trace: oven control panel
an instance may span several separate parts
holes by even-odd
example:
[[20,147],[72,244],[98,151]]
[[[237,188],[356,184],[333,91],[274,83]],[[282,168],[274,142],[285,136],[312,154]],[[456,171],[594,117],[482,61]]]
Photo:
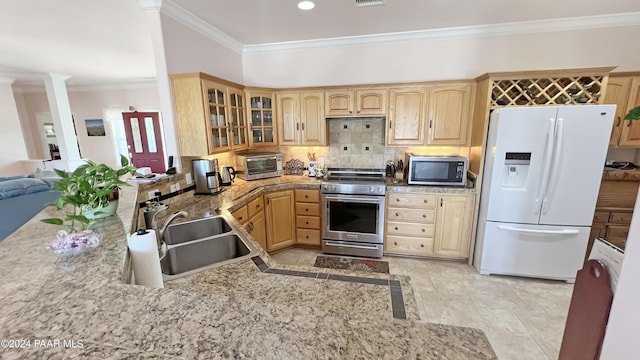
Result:
[[386,186],[384,185],[354,184],[353,184],[325,183],[321,185],[321,192],[328,194],[352,194],[385,196]]

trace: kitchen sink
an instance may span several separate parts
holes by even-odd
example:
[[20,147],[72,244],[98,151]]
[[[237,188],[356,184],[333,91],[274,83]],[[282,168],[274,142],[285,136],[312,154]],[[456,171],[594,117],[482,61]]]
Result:
[[167,245],[174,245],[219,235],[231,232],[233,230],[231,227],[222,216],[215,216],[196,220],[168,225],[164,233],[164,240]]
[[161,267],[166,280],[170,280],[172,275],[186,275],[187,272],[192,273],[214,267],[232,263],[247,259],[258,254],[258,252],[253,250],[235,233],[227,234],[206,238],[188,243],[175,246],[169,247],[164,258],[161,261]]

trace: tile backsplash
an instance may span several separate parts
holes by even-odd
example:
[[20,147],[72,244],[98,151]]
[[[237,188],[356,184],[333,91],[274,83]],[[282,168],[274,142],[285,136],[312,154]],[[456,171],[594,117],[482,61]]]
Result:
[[338,118],[327,120],[328,124],[329,140],[327,166],[336,167],[384,168],[386,161],[394,159],[395,152],[395,148],[389,147],[385,147],[385,117],[375,117],[373,118]]

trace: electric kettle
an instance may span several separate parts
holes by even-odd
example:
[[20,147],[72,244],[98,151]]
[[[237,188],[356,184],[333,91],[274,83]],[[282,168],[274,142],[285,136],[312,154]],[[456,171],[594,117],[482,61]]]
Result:
[[231,166],[221,166],[220,171],[220,176],[221,182],[220,184],[224,186],[228,186],[232,184],[236,176],[236,172],[234,168]]

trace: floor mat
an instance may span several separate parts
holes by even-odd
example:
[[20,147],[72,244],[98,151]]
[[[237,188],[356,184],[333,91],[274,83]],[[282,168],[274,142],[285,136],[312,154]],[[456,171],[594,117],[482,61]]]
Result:
[[384,273],[389,273],[389,263],[385,261],[369,259],[361,259],[330,256],[317,256],[314,266],[317,267],[337,269],[346,269],[356,271]]

